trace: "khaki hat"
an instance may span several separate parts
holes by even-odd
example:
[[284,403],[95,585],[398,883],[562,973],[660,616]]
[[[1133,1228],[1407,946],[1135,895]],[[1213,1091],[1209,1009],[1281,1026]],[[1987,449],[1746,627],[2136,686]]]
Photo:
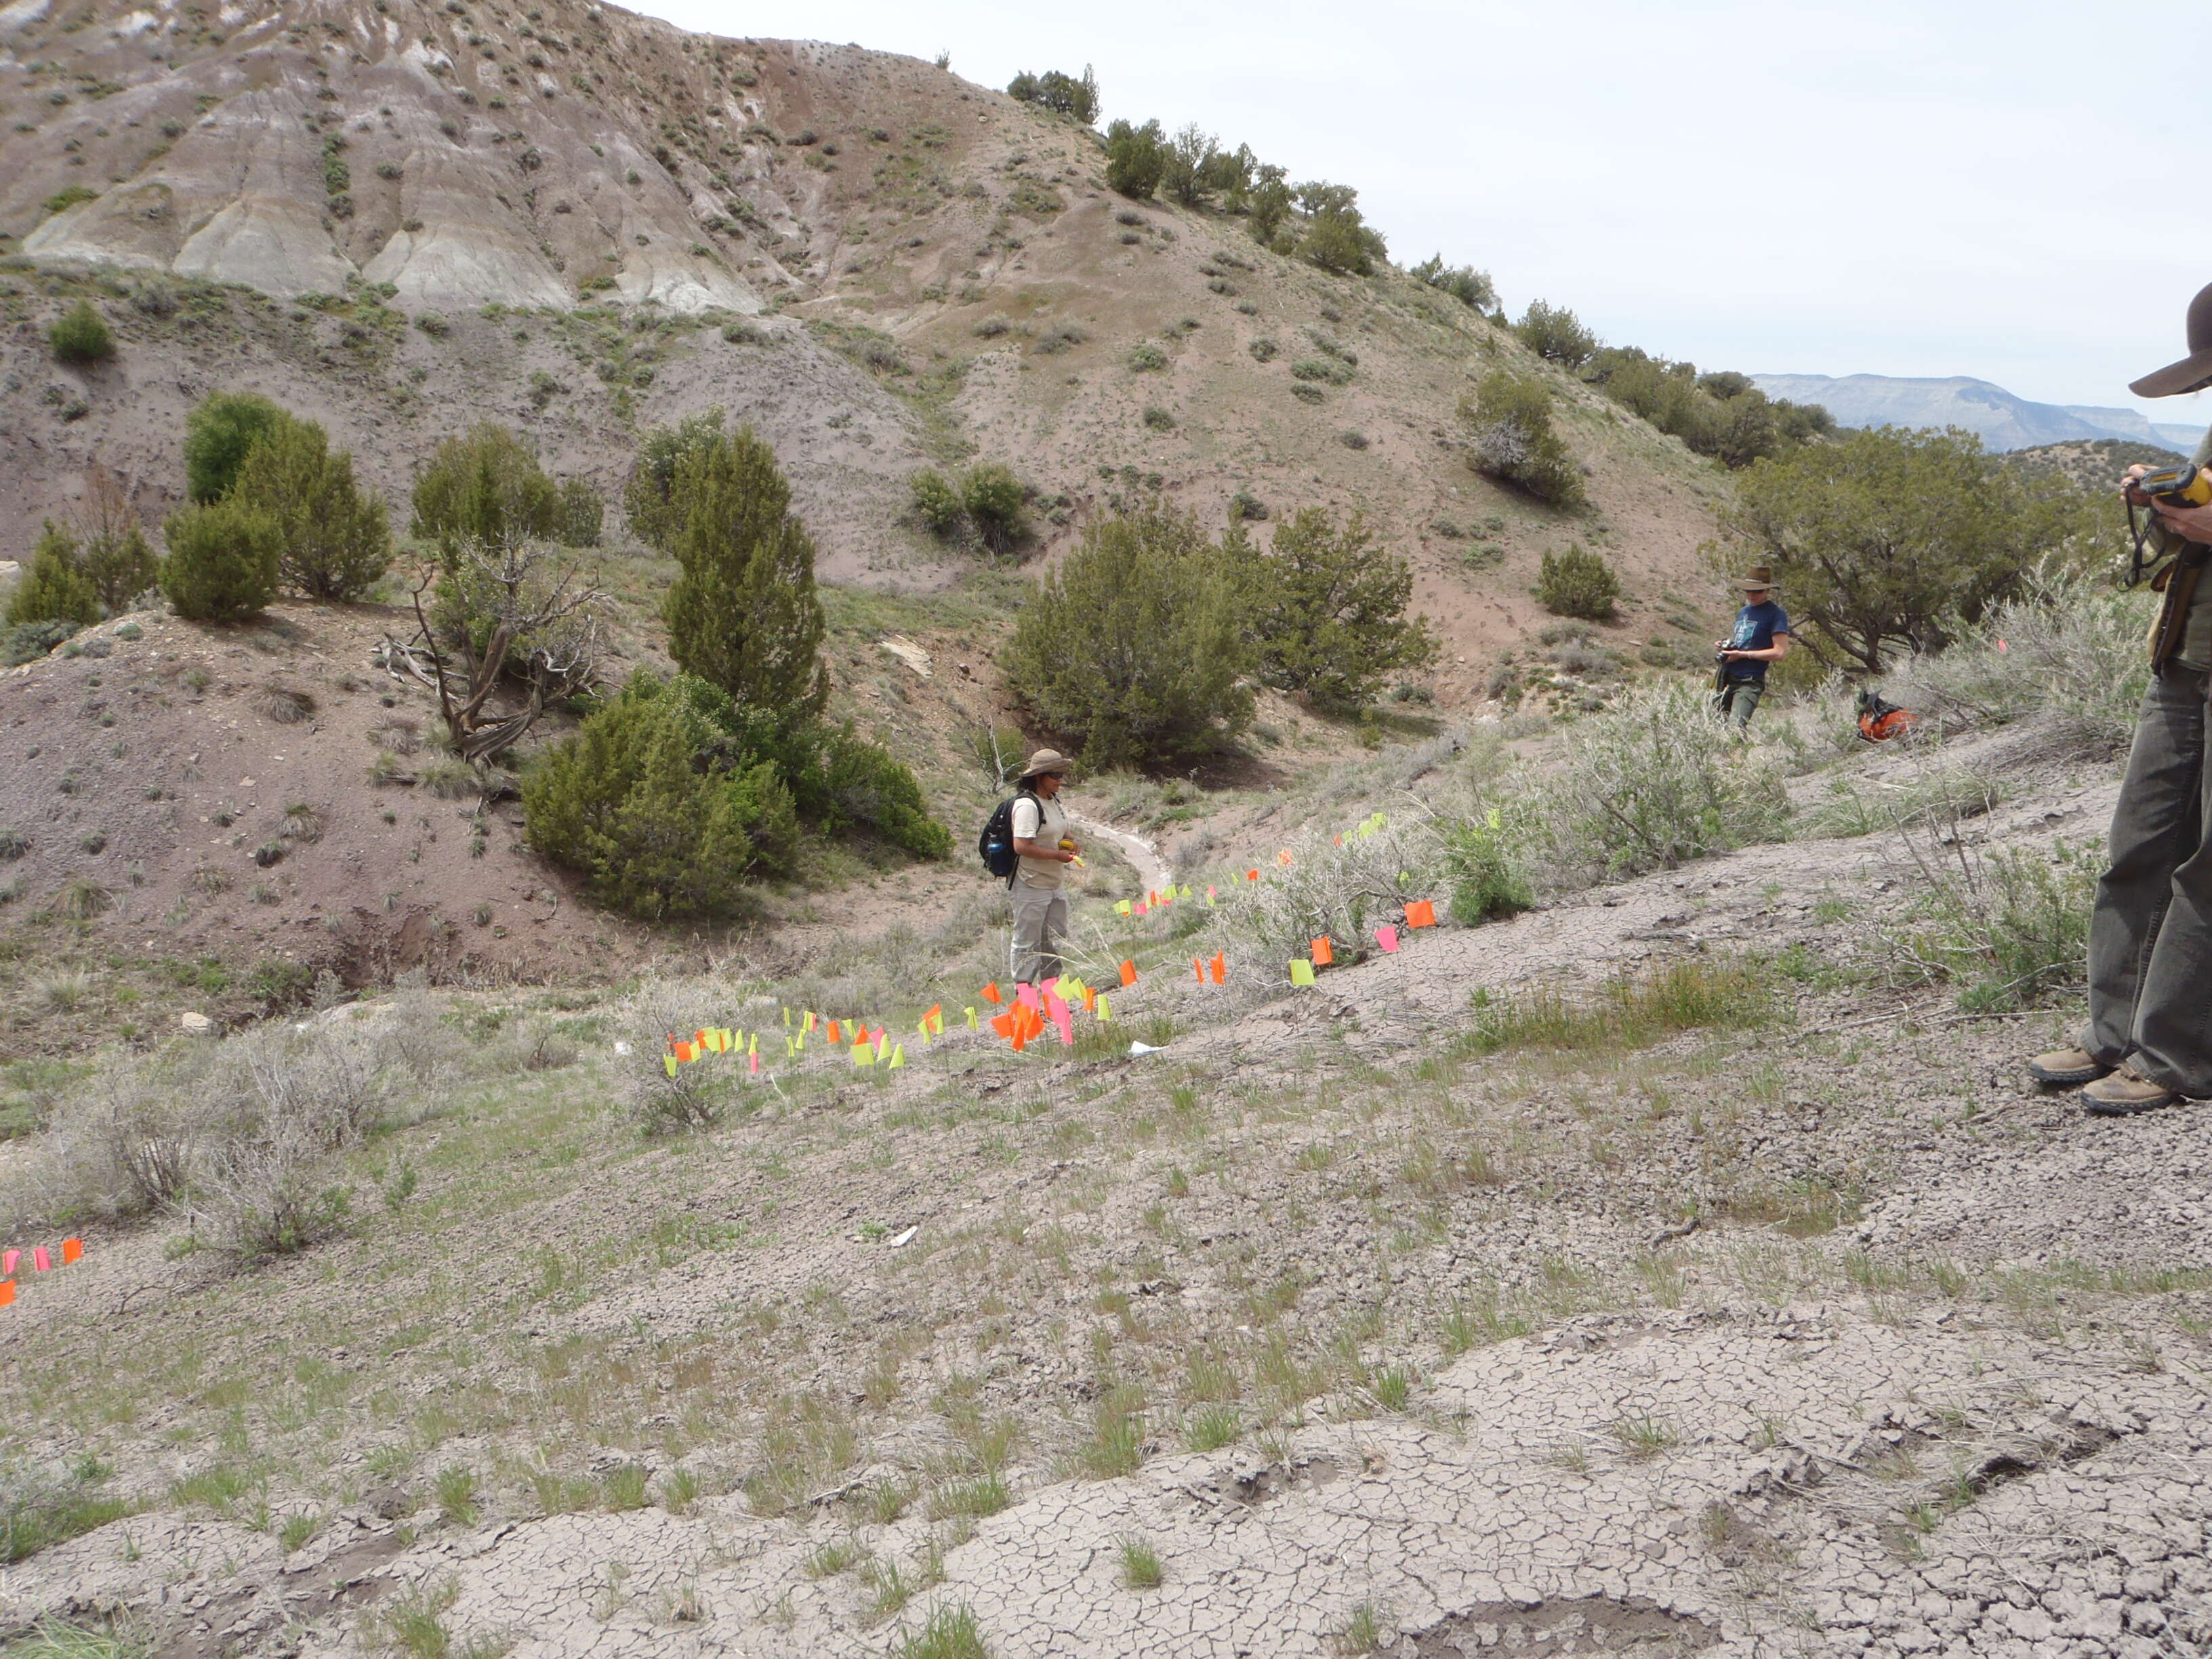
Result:
[[1064,775],[1071,769],[1067,758],[1054,750],[1042,749],[1032,754],[1019,777],[1027,780],[1047,773]]
[[1771,566],[1752,566],[1743,575],[1733,579],[1733,586],[1744,590],[1778,590],[1780,585],[1773,580]]
[[2190,356],[2130,384],[2130,391],[2138,397],[2156,398],[2197,391],[2212,384],[2212,285],[2207,285],[2194,296],[2187,309],[2185,328]]

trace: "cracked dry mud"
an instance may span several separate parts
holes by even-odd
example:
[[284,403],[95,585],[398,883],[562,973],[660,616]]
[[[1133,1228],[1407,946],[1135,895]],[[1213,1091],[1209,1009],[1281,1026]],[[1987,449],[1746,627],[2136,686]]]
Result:
[[[1183,1024],[1169,1055],[1023,1076],[957,1031],[929,1072],[724,1131],[710,1158],[630,1163],[625,1182],[583,1182],[530,1217],[532,1238],[557,1250],[654,1203],[772,1226],[741,1248],[610,1265],[576,1297],[529,1307],[512,1369],[559,1346],[635,1379],[607,1408],[632,1437],[579,1416],[538,1448],[700,1475],[706,1496],[660,1507],[560,1514],[496,1493],[483,1524],[441,1523],[426,1489],[374,1486],[358,1426],[332,1431],[356,1489],[307,1547],[288,1555],[266,1529],[162,1509],[53,1547],[9,1572],[4,1620],[137,1608],[164,1632],[164,1652],[356,1655],[389,1643],[377,1609],[434,1594],[451,1635],[521,1655],[894,1655],[936,1607],[967,1607],[994,1656],[1323,1656],[1364,1630],[1395,1659],[1517,1654],[2185,1656],[2212,1644],[2212,1352],[2206,1344],[2207,1107],[2102,1123],[2018,1082],[2017,1056],[2066,1030],[2060,1014],[1966,1021],[1940,998],[1808,988],[1788,1025],[1720,1042],[1688,1035],[1615,1064],[1451,1057],[1471,987],[1597,979],[1649,957],[1805,945],[1816,958],[1847,956],[1896,894],[1899,844],[1875,836],[1759,848],[1480,930],[1449,930],[1325,977],[1318,997],[1157,981],[1146,1007]],[[859,1444],[789,1504],[756,1502],[768,1459],[754,1417],[675,1443],[686,1386],[736,1395],[750,1362],[860,1414]],[[952,1526],[936,1492],[966,1469],[939,1404],[964,1386],[975,1404],[1029,1425],[1002,1468],[1012,1503]],[[1973,830],[2020,846],[2101,830],[2113,789],[2095,777],[2051,780]],[[1111,1479],[1086,1476],[1080,1425],[1101,1402],[1109,1351],[1120,1374],[1155,1380],[1140,1465]],[[1182,1431],[1208,1391],[1156,1380],[1200,1352],[1247,1374],[1245,1434],[1194,1452]],[[388,1328],[440,1269],[368,1252],[277,1279],[275,1304],[304,1300],[315,1277],[378,1279]],[[458,1329],[521,1298],[532,1267],[453,1245],[466,1285],[438,1316]],[[1256,1404],[1271,1353],[1310,1357],[1306,1396],[1271,1416]],[[85,1282],[109,1297],[153,1272],[152,1243],[111,1250]],[[465,1423],[430,1462],[496,1464],[497,1420]],[[344,1334],[294,1309],[258,1345],[320,1348]],[[1030,1094],[1036,1109],[914,1127],[927,1110]],[[1139,1537],[1158,1553],[1162,1583],[1127,1588],[1121,1547]],[[207,1279],[195,1330],[247,1307]],[[896,1252],[856,1226],[919,1224],[921,1248]],[[23,1357],[86,1361],[47,1322]],[[883,1400],[862,1370],[909,1327]],[[808,1124],[842,1119],[861,1158],[807,1139]],[[1849,1193],[1824,1213],[1790,1211],[1788,1194]],[[910,1502],[869,1511],[868,1493],[904,1478]],[[1446,1169],[1487,1172],[1424,1182],[1422,1138]]]

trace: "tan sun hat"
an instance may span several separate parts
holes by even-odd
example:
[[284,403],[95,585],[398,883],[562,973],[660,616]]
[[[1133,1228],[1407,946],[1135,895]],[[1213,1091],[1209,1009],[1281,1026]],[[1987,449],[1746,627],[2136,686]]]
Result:
[[2197,391],[2212,384],[2212,285],[2207,285],[2194,296],[2187,309],[2185,328],[2189,356],[2130,384],[2130,391],[2138,397],[2156,398]]
[[1064,775],[1070,769],[1071,764],[1067,758],[1054,750],[1042,749],[1032,754],[1019,777],[1024,781],[1047,773]]
[[1733,580],[1733,585],[1738,588],[1747,591],[1759,590],[1778,591],[1779,584],[1773,580],[1771,566],[1752,566],[1744,574]]

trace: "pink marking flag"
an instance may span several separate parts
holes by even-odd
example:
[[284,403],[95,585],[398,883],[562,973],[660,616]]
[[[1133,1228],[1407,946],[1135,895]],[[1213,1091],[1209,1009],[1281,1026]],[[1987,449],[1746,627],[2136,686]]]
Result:
[[36,1246],[33,1252],[33,1261],[34,1270],[40,1273],[50,1271],[52,1264],[48,1249],[44,1246]]
[[1018,1002],[1020,1006],[1035,1010],[1040,1006],[1039,993],[1036,986],[1024,982],[1018,987]]
[[1376,927],[1376,935],[1379,948],[1383,953],[1395,953],[1399,948],[1398,929],[1393,925],[1386,924]]
[[0,1252],[0,1278],[12,1279],[15,1273],[17,1265],[21,1252],[15,1248]]

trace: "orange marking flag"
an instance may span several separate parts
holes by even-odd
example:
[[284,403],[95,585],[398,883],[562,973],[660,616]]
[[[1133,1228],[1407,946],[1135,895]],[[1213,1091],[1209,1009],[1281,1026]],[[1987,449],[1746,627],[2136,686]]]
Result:
[[1405,915],[1406,925],[1409,929],[1416,929],[1437,925],[1433,902],[1426,900],[1411,901],[1407,904]]
[[11,1279],[4,1281],[0,1281],[0,1308],[11,1306],[15,1300],[16,1286],[15,1280]]
[[70,1237],[64,1239],[62,1246],[62,1259],[64,1265],[71,1264],[80,1260],[82,1255],[82,1245],[81,1238]]
[[1096,1012],[1098,1006],[1097,994],[1094,988],[1086,986],[1083,990],[1084,1006],[1086,1012]]
[[987,984],[981,994],[984,1000],[995,1005],[1002,1004],[1004,1000],[995,981]]
[[1245,879],[1250,882],[1256,882],[1260,877],[1260,871],[1255,868],[1247,870]]
[[1277,855],[1277,861],[1281,866],[1288,867],[1293,864],[1293,856],[1289,849],[1281,849]]
[[831,1019],[827,1022],[827,1036],[830,1042],[834,1045],[840,1044],[842,1041],[840,1024],[840,1021]]
[[1218,952],[1212,962],[1211,969],[1212,982],[1218,985],[1225,983],[1225,953]]
[[1002,1037],[1011,1040],[1014,1035],[1016,1028],[1014,1013],[1011,1011],[996,1017],[989,1022],[991,1029]]
[[1325,935],[1310,940],[1311,963],[1317,968],[1333,964],[1333,950],[1330,939]]
[[1138,973],[1133,960],[1126,959],[1120,963],[1119,973],[1121,985],[1125,988],[1132,986],[1137,981]]
[[1206,982],[1206,972],[1204,962],[1201,958],[1194,957],[1194,976],[1199,983],[1202,985]]

